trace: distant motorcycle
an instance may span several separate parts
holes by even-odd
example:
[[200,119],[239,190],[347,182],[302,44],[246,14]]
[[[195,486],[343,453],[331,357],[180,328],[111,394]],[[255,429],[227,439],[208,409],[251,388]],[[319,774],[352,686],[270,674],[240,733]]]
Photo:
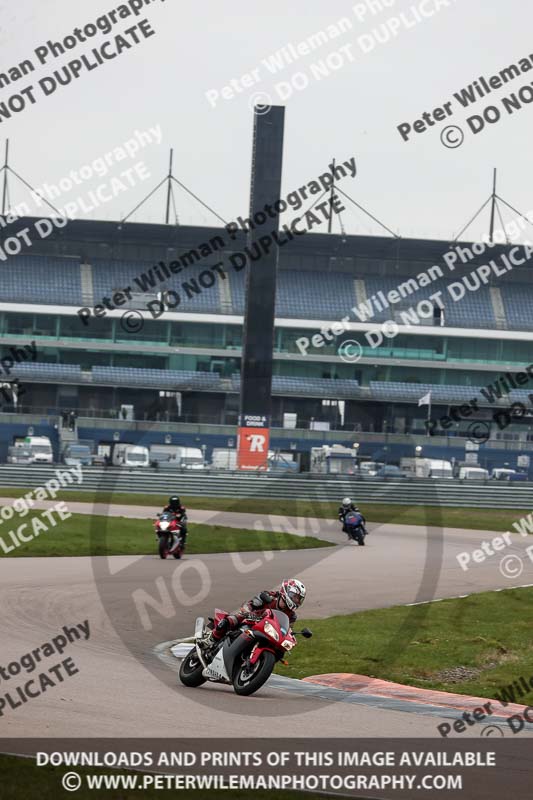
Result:
[[365,546],[365,538],[367,534],[362,515],[359,512],[351,512],[347,513],[344,519],[344,529],[350,539],[356,541],[361,546]]
[[[179,674],[181,682],[188,687],[197,687],[208,681],[232,685],[237,695],[250,695],[257,691],[269,678],[277,661],[287,664],[284,659],[297,643],[296,638],[297,632],[291,631],[288,615],[278,610],[268,609],[258,614],[256,620],[249,621],[229,633],[219,642],[207,649],[202,644],[213,625],[214,627],[226,614],[217,608],[214,620],[210,620],[210,625],[206,626],[203,617],[197,617],[194,637],[188,640],[194,643],[194,647],[182,661]],[[305,638],[311,638],[312,632],[305,627],[300,633]]]
[[166,559],[168,555],[172,555],[176,559],[180,559],[183,553],[183,524],[177,519],[176,515],[170,512],[162,512],[154,522],[155,533],[158,540],[158,550],[161,559]]

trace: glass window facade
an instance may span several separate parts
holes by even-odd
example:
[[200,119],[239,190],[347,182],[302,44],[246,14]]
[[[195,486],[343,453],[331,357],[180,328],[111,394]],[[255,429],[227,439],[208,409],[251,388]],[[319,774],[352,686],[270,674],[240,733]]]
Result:
[[[86,326],[78,316],[5,312],[0,315],[0,331],[5,338],[4,348],[9,346],[9,336],[29,337],[37,343],[41,360],[77,364],[89,369],[92,365],[127,366],[160,369],[214,371],[226,376],[239,371],[242,342],[242,325],[167,320],[145,320],[142,330],[128,334],[121,325],[121,319],[92,318]],[[533,343],[518,340],[454,337],[438,332],[425,336],[402,333],[391,339],[384,338],[380,347],[363,346],[363,357],[369,361],[350,364],[339,361],[330,363],[319,360],[325,357],[334,357],[343,341],[354,338],[363,345],[368,344],[362,332],[347,332],[328,341],[321,347],[308,346],[306,358],[296,343],[299,338],[311,339],[319,331],[302,328],[277,327],[274,338],[274,374],[299,377],[357,379],[364,386],[373,380],[388,380],[477,386],[495,379],[502,370],[515,365],[516,372],[533,362]],[[127,352],[91,349],[90,341],[97,342],[105,341],[129,346]],[[176,353],[165,349],[158,353],[158,347],[190,349],[198,353]],[[154,344],[151,353],[136,352],[136,345]],[[276,359],[276,355],[293,354],[301,358],[288,360]],[[479,370],[481,364],[495,366],[493,371]],[[62,341],[72,344],[81,343],[78,347],[61,347]],[[420,366],[421,361],[434,362],[435,367]],[[50,347],[50,337],[57,339],[54,347]],[[39,337],[47,338],[47,342],[39,345]],[[372,363],[369,359],[379,359],[383,364]],[[452,369],[442,369],[443,364],[449,364]],[[209,353],[210,349],[226,353]]]

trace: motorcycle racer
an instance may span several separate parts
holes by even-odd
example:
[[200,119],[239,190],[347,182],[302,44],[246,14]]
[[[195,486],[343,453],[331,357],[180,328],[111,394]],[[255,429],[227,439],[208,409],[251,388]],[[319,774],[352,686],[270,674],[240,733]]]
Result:
[[342,532],[346,532],[345,521],[346,515],[350,512],[355,512],[360,514],[363,520],[363,524],[365,527],[365,533],[366,531],[366,520],[364,516],[358,507],[349,497],[345,497],[342,501],[342,503],[339,507],[338,512],[338,518],[343,524]]
[[293,624],[297,617],[295,611],[303,604],[306,594],[306,587],[301,581],[294,579],[287,579],[272,590],[262,591],[244,604],[238,609],[225,616],[217,625],[206,640],[206,646],[210,646],[219,641],[229,632],[248,620],[252,621],[257,619],[265,609],[277,609],[285,613],[289,618],[290,623]]
[[187,527],[187,512],[185,507],[181,504],[180,497],[176,495],[174,495],[169,498],[168,504],[163,509],[162,513],[169,512],[175,514],[182,527],[182,534],[183,550],[185,546],[188,532]]

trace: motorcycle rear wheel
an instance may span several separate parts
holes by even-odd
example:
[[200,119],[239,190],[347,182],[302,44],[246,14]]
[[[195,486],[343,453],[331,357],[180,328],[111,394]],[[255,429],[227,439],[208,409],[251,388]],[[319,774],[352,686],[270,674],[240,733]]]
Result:
[[205,683],[207,679],[202,674],[203,666],[199,660],[195,649],[193,649],[182,661],[180,668],[179,675],[181,681],[186,687],[195,688]]
[[264,651],[254,666],[254,670],[250,673],[247,668],[246,664],[242,664],[237,670],[233,679],[233,686],[236,694],[243,696],[251,695],[264,685],[270,676],[274,668],[276,661],[274,654],[268,651]]

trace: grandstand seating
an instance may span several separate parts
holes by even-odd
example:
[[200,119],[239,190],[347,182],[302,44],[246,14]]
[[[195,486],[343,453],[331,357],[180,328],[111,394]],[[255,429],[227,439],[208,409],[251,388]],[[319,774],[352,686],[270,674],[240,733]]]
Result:
[[[382,311],[376,311],[371,319],[377,322],[382,322],[389,319],[395,319],[395,313],[415,306],[420,300],[427,299],[432,293],[441,292],[441,300],[445,307],[444,313],[445,325],[453,327],[495,328],[496,322],[488,286],[481,286],[479,290],[474,292],[467,291],[465,297],[455,303],[446,288],[451,281],[437,280],[432,283],[430,287],[426,287],[403,298],[400,303],[394,304]],[[399,281],[390,277],[379,278],[365,278],[365,284],[368,298],[380,291],[386,296],[388,291],[395,290]]]
[[523,389],[514,389],[509,392],[508,398],[508,402],[512,403],[515,402],[521,402],[525,404],[529,407],[531,406],[531,397],[533,393],[533,386],[531,390]]
[[482,387],[478,386],[429,384],[400,382],[370,381],[371,394],[375,399],[388,401],[395,400],[404,400],[416,402],[431,391],[431,402],[455,404],[467,402],[473,398],[477,398]]
[[[83,372],[79,365],[36,362],[14,364],[10,377],[39,382],[90,383],[97,385],[127,386],[176,391],[184,390],[240,392],[241,377],[239,373],[232,373],[229,387],[217,372],[205,372],[186,370],[141,369],[125,367],[94,366],[90,372]],[[369,392],[365,389],[365,399],[371,398],[376,400],[416,402],[429,392],[433,403],[458,404],[468,402],[473,398],[484,404],[481,386],[447,385],[390,381],[369,381]],[[345,399],[352,399],[363,396],[358,380],[273,375],[272,392],[278,395],[290,395]],[[515,389],[503,397],[504,402],[518,402],[530,403],[529,396],[531,392],[525,389]]]
[[92,379],[95,384],[134,386],[149,388],[173,390],[216,390],[220,388],[220,377],[218,373],[192,371],[182,371],[147,369],[124,368],[95,366],[92,370]]
[[[155,286],[148,290],[150,295],[168,290],[176,291],[180,297],[180,305],[176,307],[176,311],[182,310],[194,313],[220,313],[220,300],[217,288],[218,280],[214,284],[212,288],[204,289],[196,283],[199,273],[207,269],[205,265],[200,267],[196,266],[188,267],[181,273],[172,276],[162,284],[154,274]],[[149,274],[149,269],[154,267],[153,262],[134,262],[129,265],[123,262],[102,260],[91,261],[95,302],[99,302],[102,297],[109,295],[112,290],[128,287],[142,295],[141,288],[135,282],[135,278],[143,274]],[[192,288],[188,290],[180,288],[185,282]],[[195,293],[195,285],[201,290]]]
[[[272,394],[291,394],[332,398],[346,399],[356,397],[359,389],[359,381],[344,379],[325,379],[274,375],[272,382]],[[240,373],[234,373],[231,377],[232,389],[236,392],[240,392]]]
[[[5,302],[40,303],[79,306],[83,305],[80,263],[78,258],[22,255],[0,265],[0,299]],[[280,269],[278,275],[276,314],[278,318],[321,319],[335,321],[347,316],[356,321],[351,309],[357,305],[353,275],[345,273],[301,271]],[[453,302],[446,289],[450,280],[441,279],[381,311],[375,308],[371,320],[378,323],[398,316],[397,312],[407,309],[434,292],[441,291],[445,307],[445,325],[453,327],[480,328],[495,328],[497,323],[488,286],[481,286],[478,291],[469,292],[458,302]],[[133,282],[137,276],[153,267],[153,262],[92,259],[91,265],[94,304],[115,290],[130,286],[142,296],[141,289]],[[185,281],[193,281],[205,267],[191,266],[178,275],[173,275],[163,284],[157,279],[148,299],[161,290],[172,289],[180,294],[181,302],[176,310],[204,313],[222,313],[220,293],[216,284],[188,297],[180,285]],[[506,318],[505,327],[517,330],[532,330],[531,299],[533,292],[532,286],[500,281],[499,286]],[[228,268],[229,303],[223,308],[225,313],[243,314],[245,298],[245,273]],[[367,298],[396,289],[401,278],[389,276],[367,277],[357,279],[364,288]]]
[[531,311],[532,305],[530,288],[522,285],[507,285],[501,292],[503,302],[506,316],[507,326],[509,329],[522,330],[531,330],[533,319]]
[[80,383],[82,376],[81,368],[77,365],[70,365],[50,363],[36,361],[35,362],[15,364],[11,369],[10,378],[30,379],[39,382],[47,382]]
[[78,306],[82,304],[81,283],[79,264],[79,259],[25,255],[20,255],[0,265],[0,299],[5,302],[32,303],[40,303]]

